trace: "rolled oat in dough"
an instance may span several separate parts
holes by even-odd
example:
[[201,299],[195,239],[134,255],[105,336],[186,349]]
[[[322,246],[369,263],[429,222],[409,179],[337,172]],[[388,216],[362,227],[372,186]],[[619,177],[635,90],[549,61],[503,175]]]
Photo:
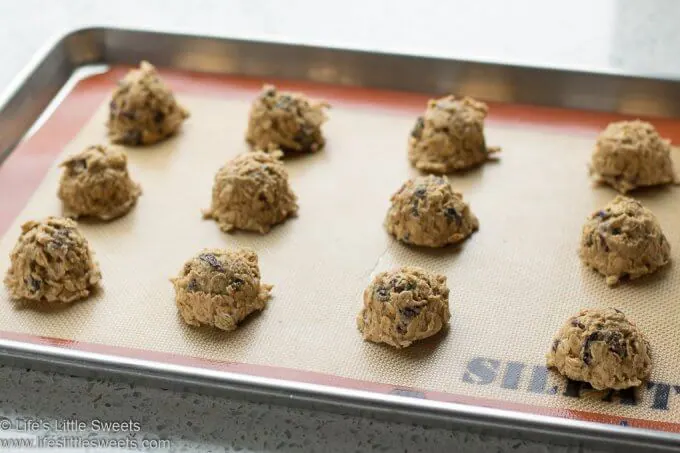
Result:
[[296,197],[289,185],[287,172],[280,160],[281,151],[268,153],[258,151],[240,155],[222,167],[216,174],[212,192],[212,204],[210,209],[204,211],[204,217],[216,220],[221,229],[227,233],[235,229],[255,231],[263,234],[268,232],[272,226],[282,222],[297,211]]
[[590,170],[597,182],[608,184],[620,192],[625,193],[636,188],[666,184],[677,182],[670,153],[671,149],[670,141],[660,137],[655,128],[649,123],[637,120],[611,123],[599,136],[592,157]]
[[100,270],[88,243],[79,230],[75,221],[66,218],[50,217],[41,221],[29,221],[22,225],[22,232],[10,256],[11,264],[4,280],[6,286],[12,298],[34,301],[38,301],[56,304],[73,302],[88,296],[101,279]]
[[63,203],[64,214],[69,217],[77,218],[81,216],[95,217],[104,220],[110,220],[126,214],[133,207],[141,193],[140,186],[132,181],[128,173],[127,162],[127,154],[121,148],[114,146],[90,146],[81,152],[67,158],[61,165],[64,169],[61,176],[58,194]]
[[439,99],[430,100],[424,115],[418,118],[409,138],[408,154],[411,164],[416,168],[424,171],[441,174],[470,168],[488,161],[491,154],[501,151],[496,147],[487,147],[484,134],[484,121],[488,110],[487,105],[468,97],[460,99],[450,95]]
[[635,279],[654,272],[667,264],[670,260],[670,245],[666,238],[656,217],[638,201],[624,196],[617,196],[611,203],[591,215],[583,227],[579,252],[582,262],[605,276],[607,284],[614,285],[623,279]]
[[590,383],[593,388],[598,390],[611,389],[623,389],[638,386],[650,376],[652,365],[649,345],[637,327],[625,317],[621,311],[613,308],[604,309],[586,309],[571,317],[558,332],[555,337],[551,349],[547,355],[547,366],[556,368],[559,373],[570,379]]
[[272,285],[260,283],[260,273],[257,253],[247,249],[232,251],[217,249],[205,249],[185,263],[178,277],[171,279],[176,293],[176,303],[180,314],[186,323],[193,326],[208,325],[227,331],[235,330],[243,319],[256,310],[263,310],[270,295]]
[[253,103],[250,112],[246,140],[255,150],[281,150],[286,153],[307,153],[319,151],[325,143],[321,128],[322,124],[327,121],[325,110],[331,106],[323,101],[312,101],[301,93],[279,92],[273,85],[265,85],[261,93]]
[[408,347],[412,342],[435,335],[448,323],[450,316],[448,299],[449,295],[445,276],[431,273],[416,267],[402,267],[402,268],[378,274],[366,289],[363,296],[364,301],[363,308],[357,318],[357,324],[365,340],[386,343],[397,348]]
[[185,119],[189,117],[189,112],[177,103],[172,92],[159,76],[155,67],[146,61],[142,61],[138,69],[131,70],[119,84],[112,97],[108,122],[109,135],[112,142],[131,146],[152,144],[160,141],[176,133]]
[[414,178],[407,181],[391,198],[391,206],[388,211],[385,221],[385,226],[388,232],[404,243],[432,247],[440,247],[459,242],[471,235],[479,226],[479,221],[464,201],[462,195],[454,190],[446,177],[429,175]]

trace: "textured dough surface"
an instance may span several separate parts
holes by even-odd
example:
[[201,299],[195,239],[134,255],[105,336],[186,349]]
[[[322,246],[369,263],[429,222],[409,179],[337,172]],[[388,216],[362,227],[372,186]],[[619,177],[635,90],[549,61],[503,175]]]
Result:
[[99,268],[87,241],[79,230],[76,222],[70,219],[57,217],[50,217],[41,221],[30,221],[22,224],[22,232],[10,256],[11,264],[3,281],[13,298],[51,303],[68,303],[87,297],[101,279]]
[[662,138],[651,124],[638,120],[611,123],[599,136],[592,156],[591,171],[598,182],[610,185],[622,193],[641,187],[652,186],[673,183],[677,181],[670,153],[671,149],[670,141]]
[[605,276],[607,284],[614,285],[623,279],[635,279],[653,273],[670,262],[670,246],[655,215],[638,201],[624,196],[618,196],[604,208],[593,213],[583,227],[579,252],[582,262]]
[[265,85],[261,93],[255,100],[250,108],[246,140],[255,150],[281,150],[286,153],[293,152],[309,153],[318,151],[324,147],[325,140],[320,127],[328,120],[325,111],[329,106],[327,102],[310,100],[304,94],[287,92],[279,92],[273,85]]
[[391,206],[388,211],[385,221],[385,226],[388,232],[404,243],[432,247],[441,247],[462,241],[479,228],[479,221],[464,201],[462,194],[456,192],[445,177],[430,175],[413,178],[407,181],[402,186],[391,198]]
[[272,226],[282,222],[297,211],[296,197],[289,185],[288,174],[280,160],[281,152],[267,153],[259,151],[239,155],[221,168],[216,174],[212,191],[212,206],[204,212],[204,217],[216,220],[220,228],[227,233],[235,229],[255,231],[263,234],[268,232]]
[[629,321],[621,311],[613,308],[604,309],[586,309],[571,317],[557,333],[550,351],[547,355],[547,366],[556,368],[559,373],[573,380],[587,382],[594,388],[599,390],[610,389],[622,389],[638,386],[650,376],[652,365],[649,345],[635,324]]
[[484,120],[488,111],[487,105],[468,97],[459,99],[451,95],[442,98],[430,100],[423,116],[418,117],[409,137],[408,156],[411,163],[415,168],[428,172],[439,173],[447,173],[470,168],[483,163],[489,159],[491,153],[499,152],[498,148],[487,148],[484,133]]
[[193,326],[208,325],[227,331],[235,330],[241,321],[254,311],[264,309],[273,286],[260,283],[260,273],[257,254],[249,249],[230,251],[218,249],[205,249],[185,263],[178,277],[171,279],[175,289],[177,306],[180,314],[186,323]]
[[64,214],[69,217],[77,218],[81,216],[95,217],[104,220],[114,219],[127,213],[134,205],[141,192],[140,186],[132,181],[128,173],[127,154],[117,146],[91,146],[78,153],[67,158],[60,166],[64,168],[60,181],[58,196],[63,201]]
[[142,61],[139,68],[131,70],[120,82],[112,96],[108,122],[109,136],[112,142],[132,146],[154,144],[176,133],[185,119],[189,117],[189,112],[177,103],[171,90],[160,77],[155,67],[146,61]]
[[416,267],[402,267],[402,268],[378,274],[364,291],[363,300],[363,307],[357,318],[357,324],[365,340],[380,343],[385,343],[397,348],[407,347],[415,341],[435,335],[448,323],[450,316],[448,299],[449,295],[445,276],[431,273]]
[[[654,368],[650,382],[680,383],[676,357],[680,357],[680,344],[676,335],[680,305],[667,302],[680,299],[680,266],[669,266],[661,278],[609,289],[600,274],[583,267],[576,251],[585,217],[614,199],[613,189],[593,190],[583,164],[589,161],[597,132],[583,133],[566,128],[515,122],[486,121],[485,132],[490,144],[502,144],[513,151],[501,164],[490,164],[449,178],[481,221],[482,235],[473,235],[462,251],[405,246],[386,233],[383,223],[392,193],[417,173],[404,157],[405,134],[415,121],[412,98],[406,95],[401,108],[389,104],[339,103],[324,131],[328,140],[326,150],[283,161],[301,208],[300,217],[263,235],[245,233],[226,235],[211,221],[201,221],[198,209],[209,207],[214,174],[225,162],[248,149],[243,138],[249,107],[260,86],[251,85],[255,91],[235,87],[236,97],[177,94],[196,119],[176,137],[150,149],[128,150],[131,175],[145,190],[131,213],[109,224],[84,222],[80,227],[96,253],[104,277],[103,288],[86,301],[52,313],[15,309],[4,286],[0,290],[0,330],[172,354],[166,358],[196,365],[194,357],[210,360],[206,365],[243,373],[247,367],[259,374],[257,365],[306,371],[359,380],[357,387],[371,391],[381,382],[386,392],[396,389],[424,390],[428,398],[446,393],[467,398],[483,398],[498,408],[508,401],[549,408],[545,411],[604,414],[616,419],[680,422],[680,407],[672,392],[668,411],[651,408],[657,387],[639,392],[644,401],[634,406],[600,401],[599,395],[583,390],[581,399],[562,395],[568,382],[556,372],[544,374],[545,356],[560,325],[583,307],[617,307],[638,324],[653,347]],[[265,311],[248,316],[234,333],[188,326],[178,314],[174,289],[167,277],[176,277],[184,262],[204,248],[248,248],[257,251],[263,282],[276,285]],[[356,323],[364,291],[376,273],[409,264],[446,276],[450,291],[450,328],[403,350],[363,340]],[[62,169],[53,167],[24,212],[0,242],[0,280],[9,266],[9,256],[24,221],[62,212],[61,203],[55,194]],[[680,250],[680,219],[673,210],[680,186],[640,192],[640,200],[658,216],[674,251]],[[61,160],[104,137],[108,106],[104,104],[73,143],[63,148]],[[471,359],[499,360],[494,382],[486,385],[471,384],[463,379]],[[509,362],[525,363],[517,389],[502,388]],[[539,379],[546,376],[544,393],[532,393],[535,366]],[[674,162],[680,163],[680,149],[673,149]],[[334,90],[319,95],[335,100]],[[143,269],[154,266],[153,279]],[[557,394],[547,394],[557,385]]]

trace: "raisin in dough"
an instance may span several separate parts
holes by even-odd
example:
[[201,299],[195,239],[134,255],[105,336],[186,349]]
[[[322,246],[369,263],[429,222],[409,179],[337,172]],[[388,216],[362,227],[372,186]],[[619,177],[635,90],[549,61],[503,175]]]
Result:
[[661,138],[655,128],[647,122],[637,120],[611,123],[598,137],[592,157],[591,172],[598,182],[610,185],[620,192],[625,193],[636,188],[673,183],[677,181],[671,158],[671,148],[670,141]]
[[385,226],[388,232],[404,243],[432,247],[440,247],[459,242],[471,235],[479,226],[478,218],[471,212],[468,204],[464,202],[462,194],[455,191],[445,177],[429,175],[408,180],[391,198],[391,206],[388,211],[385,221]]
[[605,276],[607,284],[614,285],[626,278],[635,279],[654,272],[668,263],[670,259],[670,245],[662,231],[660,224],[653,213],[636,200],[622,196],[618,196],[603,209],[592,214],[583,227],[579,252],[582,262]]
[[104,220],[110,220],[126,214],[133,207],[141,193],[140,186],[132,181],[128,173],[126,152],[118,147],[112,146],[90,146],[81,152],[70,157],[61,164],[64,170],[61,176],[58,194],[63,203],[64,214],[69,217],[77,218],[81,216],[95,217]]
[[212,191],[212,207],[204,212],[204,217],[216,220],[221,229],[226,232],[236,229],[255,231],[263,234],[268,232],[273,225],[283,222],[286,218],[296,213],[298,208],[295,195],[289,185],[287,172],[280,160],[281,152],[267,153],[261,151],[242,154],[226,164],[216,174]]
[[97,285],[101,278],[100,270],[88,243],[79,230],[75,221],[66,218],[50,217],[42,221],[29,221],[22,225],[22,232],[10,256],[11,264],[3,282],[13,298],[57,304],[68,303],[87,297]]
[[652,364],[649,345],[635,324],[629,321],[621,311],[611,308],[604,309],[586,309],[571,317],[557,333],[550,351],[547,355],[547,366],[556,368],[559,373],[570,379],[590,383],[593,388],[598,390],[611,389],[623,389],[638,386],[650,376]]
[[498,152],[499,148],[487,148],[484,133],[484,121],[488,110],[486,104],[467,97],[459,99],[451,95],[435,100],[430,100],[424,115],[418,118],[409,138],[408,154],[410,162],[415,168],[432,173],[447,173],[470,168],[489,160],[490,154]]
[[189,116],[189,112],[177,103],[171,90],[160,78],[154,66],[144,60],[138,69],[131,70],[119,84],[112,97],[108,123],[109,135],[112,142],[131,146],[154,144],[176,133],[185,119]]
[[386,343],[397,348],[407,347],[415,341],[435,335],[448,323],[450,316],[448,299],[449,295],[445,276],[431,273],[416,267],[402,267],[402,268],[378,274],[366,289],[363,296],[363,308],[357,318],[357,324],[365,340]]
[[329,107],[328,103],[309,100],[306,96],[298,93],[278,92],[274,86],[265,85],[259,97],[254,101],[250,110],[246,140],[255,150],[281,150],[285,152],[296,152],[307,153],[319,151],[325,145],[325,140],[322,134],[321,126],[327,120],[325,109]]
[[185,263],[177,278],[172,279],[176,294],[176,303],[180,314],[186,323],[193,326],[208,325],[227,331],[235,330],[243,319],[256,310],[263,310],[270,295],[271,285],[260,283],[260,272],[258,264],[258,257],[253,251],[245,249],[230,251],[215,249],[206,249]]

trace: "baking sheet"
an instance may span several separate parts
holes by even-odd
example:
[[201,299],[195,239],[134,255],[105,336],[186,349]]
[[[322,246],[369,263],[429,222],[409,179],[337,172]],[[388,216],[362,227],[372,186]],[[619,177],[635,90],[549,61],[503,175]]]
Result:
[[[208,206],[214,172],[229,159],[246,150],[243,140],[249,102],[256,92],[255,84],[234,83],[218,94],[178,89],[178,97],[193,113],[180,135],[156,147],[129,149],[130,170],[145,192],[130,215],[109,224],[80,224],[102,267],[103,287],[92,299],[52,313],[15,308],[4,289],[0,291],[0,331],[71,340],[77,344],[96,344],[252,365],[254,375],[268,368],[274,376],[287,369],[352,379],[357,388],[371,388],[373,382],[406,389],[405,394],[532,411],[599,420],[598,414],[612,415],[605,421],[636,424],[636,419],[662,423],[644,425],[666,430],[679,431],[680,411],[673,405],[679,378],[673,359],[680,349],[675,327],[680,318],[678,266],[672,266],[653,277],[610,289],[599,275],[582,267],[575,252],[584,217],[616,196],[609,188],[592,188],[585,169],[597,129],[568,128],[491,115],[487,125],[488,144],[503,147],[499,161],[451,179],[480,219],[481,229],[460,247],[432,250],[410,248],[394,241],[381,227],[390,196],[406,179],[417,174],[406,162],[405,142],[416,115],[423,105],[373,95],[370,102],[339,98],[331,88],[327,93],[335,105],[325,128],[328,144],[322,153],[286,160],[292,186],[299,198],[300,214],[263,236],[248,233],[222,234],[212,221],[202,220],[200,210]],[[647,334],[654,350],[655,367],[650,388],[601,401],[606,395],[584,391],[581,398],[572,397],[576,388],[542,367],[553,333],[570,314],[591,306],[616,306],[628,314]],[[235,247],[249,246],[259,252],[263,281],[276,285],[268,308],[231,333],[186,327],[176,313],[170,277],[176,274],[186,259],[203,247]],[[446,332],[401,351],[363,341],[354,324],[364,288],[376,272],[405,264],[421,266],[447,275],[451,292],[452,325]],[[6,272],[9,253],[25,220],[61,213],[56,193],[59,170],[54,163],[34,195],[0,242],[0,271]],[[676,256],[680,251],[680,214],[677,209],[678,187],[636,193],[659,217]],[[105,140],[106,101],[101,97],[97,111],[56,159]]]

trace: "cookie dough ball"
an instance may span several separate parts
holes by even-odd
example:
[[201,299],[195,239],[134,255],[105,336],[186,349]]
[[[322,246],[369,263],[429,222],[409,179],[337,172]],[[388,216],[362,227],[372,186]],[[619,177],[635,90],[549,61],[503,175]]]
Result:
[[654,272],[670,261],[670,245],[662,231],[660,224],[653,213],[636,200],[618,195],[614,200],[603,209],[592,214],[583,227],[579,252],[582,262],[605,276],[607,284],[614,285],[623,279],[635,279]]
[[110,220],[126,214],[133,207],[141,193],[140,186],[132,181],[128,173],[126,152],[116,146],[91,146],[65,160],[61,165],[64,169],[60,181],[58,195],[63,203],[64,211],[66,216],[76,218],[83,216],[95,217],[104,220]]
[[280,223],[297,212],[296,197],[289,185],[287,172],[280,160],[281,152],[266,153],[259,151],[240,155],[221,168],[215,177],[212,193],[212,207],[204,212],[204,217],[216,220],[222,230],[226,232],[236,229],[255,231],[263,234],[268,232],[273,225]]
[[287,153],[309,153],[318,151],[324,147],[325,140],[322,134],[321,126],[327,119],[325,110],[330,104],[310,100],[305,96],[299,93],[279,92],[274,86],[265,85],[261,93],[251,106],[246,136],[246,140],[255,150],[281,150]]
[[109,135],[112,142],[131,146],[152,144],[160,141],[176,133],[185,119],[189,116],[189,112],[177,103],[171,90],[160,78],[154,66],[144,60],[138,69],[131,70],[119,84],[112,97],[108,123]]
[[187,324],[195,326],[206,325],[227,331],[235,330],[243,319],[256,310],[263,310],[270,295],[271,285],[260,283],[260,273],[257,254],[250,250],[244,249],[233,251],[214,249],[206,249],[185,263],[178,277],[171,279],[175,289],[177,306],[180,314]]
[[415,168],[432,173],[447,173],[470,168],[478,165],[488,160],[491,153],[499,152],[500,148],[487,148],[484,133],[484,120],[487,114],[487,105],[467,97],[458,99],[452,95],[435,100],[430,100],[424,115],[418,118],[409,138],[408,156],[411,163]]
[[651,186],[672,183],[676,180],[670,153],[671,149],[670,141],[661,138],[655,128],[647,122],[637,120],[611,123],[599,136],[592,156],[591,171],[598,182],[608,184],[620,192],[624,193],[639,187]]
[[10,256],[11,264],[4,280],[6,286],[12,298],[56,304],[68,303],[87,297],[96,286],[101,279],[100,270],[88,243],[79,230],[75,221],[66,218],[49,217],[42,221],[30,221],[22,225],[22,232]]
[[547,366],[556,368],[559,373],[570,379],[590,383],[593,388],[598,390],[611,389],[622,389],[638,386],[650,376],[652,366],[649,345],[637,327],[625,317],[621,311],[613,308],[604,309],[586,309],[571,317],[557,333],[550,351],[547,355]]
[[363,296],[364,302],[363,308],[357,318],[357,324],[365,340],[386,343],[397,348],[408,347],[412,342],[435,335],[448,323],[450,316],[448,300],[449,294],[445,276],[431,273],[416,267],[404,267],[399,269],[378,274],[366,289]]
[[391,198],[392,204],[388,211],[385,222],[385,226],[388,232],[404,243],[422,246],[435,247],[440,247],[459,242],[471,235],[479,226],[479,221],[464,201],[462,194],[455,191],[445,177],[429,175],[408,180]]

